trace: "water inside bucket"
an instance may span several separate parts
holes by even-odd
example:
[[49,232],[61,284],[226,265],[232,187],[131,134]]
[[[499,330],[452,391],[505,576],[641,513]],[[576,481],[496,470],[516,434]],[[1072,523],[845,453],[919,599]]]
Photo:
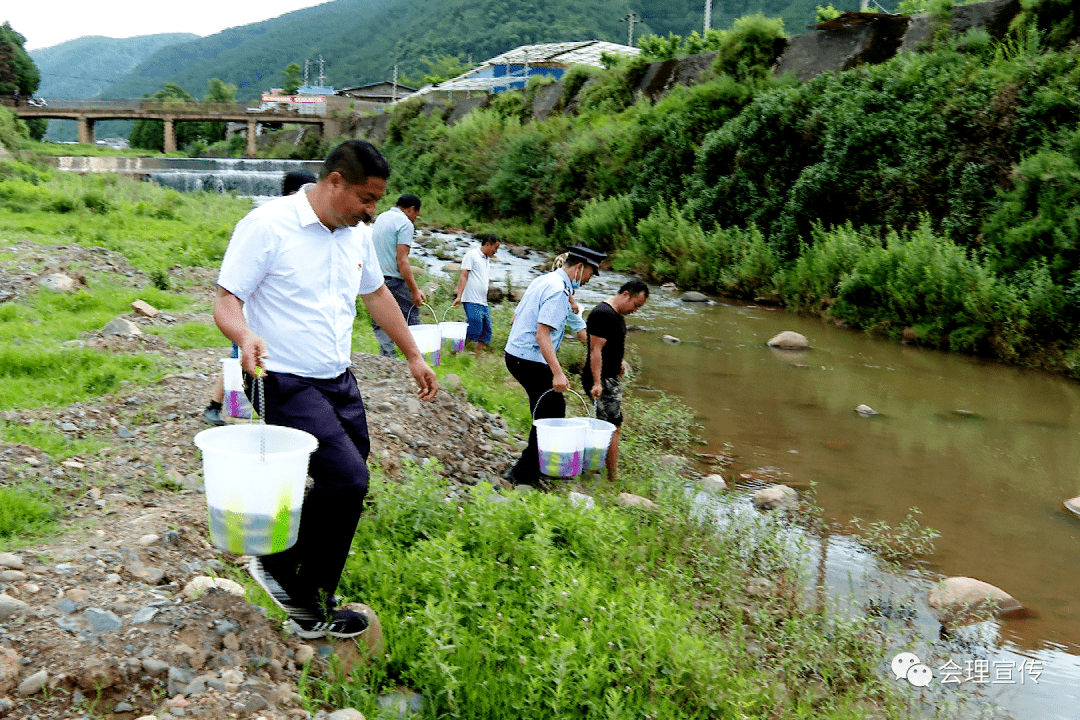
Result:
[[409,329],[419,349],[428,365],[432,367],[439,366],[441,359],[441,333],[438,325],[410,325]]
[[[216,547],[238,554],[268,554],[281,552],[295,543],[298,529],[310,453],[317,447],[317,440],[306,432],[281,426],[241,424],[208,429],[196,434],[194,441],[203,453],[203,467],[212,541]],[[265,441],[265,454],[260,450]]]
[[612,423],[594,418],[583,418],[589,423],[585,433],[585,442],[583,462],[583,472],[597,472],[604,466],[612,436],[617,428]]
[[444,346],[449,348],[453,352],[460,352],[464,350],[468,326],[468,322],[441,322],[439,324]]
[[545,475],[555,477],[572,477],[581,473],[584,450],[585,432],[588,426],[584,418],[551,418],[534,420],[534,425],[537,432],[540,472]]

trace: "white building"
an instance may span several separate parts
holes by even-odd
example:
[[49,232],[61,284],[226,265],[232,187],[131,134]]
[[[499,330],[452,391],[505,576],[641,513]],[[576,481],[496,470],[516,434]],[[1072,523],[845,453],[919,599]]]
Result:
[[574,65],[603,67],[602,54],[633,56],[640,54],[639,48],[598,40],[591,40],[521,46],[485,61],[476,67],[456,77],[434,85],[429,85],[404,98],[434,95],[441,99],[451,99],[462,94],[481,93],[496,93],[511,89],[523,89],[531,77],[542,75],[560,79],[567,69]]

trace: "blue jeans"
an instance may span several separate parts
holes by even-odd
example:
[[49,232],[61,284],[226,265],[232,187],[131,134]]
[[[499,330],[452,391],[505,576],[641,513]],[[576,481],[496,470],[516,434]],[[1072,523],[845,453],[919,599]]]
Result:
[[492,336],[492,327],[489,306],[481,304],[465,302],[463,305],[468,321],[466,340],[484,343],[490,343]]
[[[406,320],[408,325],[416,325],[421,323],[420,309],[412,303],[412,294],[404,280],[400,278],[385,276],[384,282],[396,300],[403,316]],[[395,344],[381,327],[372,318],[372,327],[380,346],[380,355],[386,357],[395,357]]]

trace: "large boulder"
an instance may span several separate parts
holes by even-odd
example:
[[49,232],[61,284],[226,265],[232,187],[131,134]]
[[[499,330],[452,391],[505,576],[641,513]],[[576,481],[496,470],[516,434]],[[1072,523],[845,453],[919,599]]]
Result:
[[809,348],[809,343],[807,338],[802,334],[792,331],[784,331],[771,338],[766,344],[772,348],[791,350],[804,350]]
[[[1011,23],[1021,10],[1020,0],[991,0],[985,2],[953,8],[948,23],[951,34],[960,35],[973,28],[984,28],[995,40],[1004,37]],[[905,52],[915,52],[933,37],[935,24],[927,13],[912,15],[898,51]]]
[[778,510],[794,510],[799,506],[798,492],[789,486],[776,484],[763,488],[755,492],[753,496],[754,507],[761,511]]
[[1022,605],[1008,593],[988,583],[969,577],[949,577],[937,584],[928,594],[927,601],[938,620],[944,624],[969,622],[1015,614],[1022,610]]
[[894,56],[899,50],[909,23],[909,16],[879,13],[845,12],[838,17],[811,27],[818,32],[794,36],[788,40],[788,45],[774,67],[775,74],[791,73],[804,82],[824,73],[842,71],[867,63],[881,63]]

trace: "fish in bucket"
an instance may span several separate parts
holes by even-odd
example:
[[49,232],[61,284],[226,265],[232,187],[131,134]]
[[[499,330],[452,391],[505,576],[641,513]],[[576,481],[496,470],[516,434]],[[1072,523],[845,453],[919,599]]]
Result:
[[216,547],[237,554],[262,555],[280,552],[292,546],[296,541],[310,454],[317,448],[318,440],[308,433],[292,428],[259,423],[230,425],[203,430],[193,440],[202,452],[211,540]]

